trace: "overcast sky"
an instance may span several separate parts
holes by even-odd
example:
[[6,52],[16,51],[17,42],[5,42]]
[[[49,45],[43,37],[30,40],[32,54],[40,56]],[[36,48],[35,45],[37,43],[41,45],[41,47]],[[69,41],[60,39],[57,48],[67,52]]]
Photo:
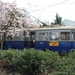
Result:
[[17,6],[19,7],[23,7],[30,12],[30,14],[36,17],[37,18],[38,18],[43,21],[44,20],[46,20],[52,22],[53,20],[54,18],[55,20],[55,16],[57,12],[62,18],[62,20],[66,19],[73,20],[75,21],[75,9],[74,11],[75,7],[75,0],[2,0],[4,1],[13,2],[11,1],[16,1]]

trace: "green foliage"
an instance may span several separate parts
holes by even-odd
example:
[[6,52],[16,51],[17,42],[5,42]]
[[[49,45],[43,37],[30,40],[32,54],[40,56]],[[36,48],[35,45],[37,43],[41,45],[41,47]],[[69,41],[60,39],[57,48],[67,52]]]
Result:
[[21,51],[13,49],[8,49],[10,50],[5,50],[0,52],[0,59],[7,59],[11,61],[12,61],[13,58],[16,58],[20,55],[18,54],[22,52]]
[[[12,49],[1,51],[0,52],[0,59],[5,59],[9,60],[10,64],[11,65],[13,70],[16,70],[23,73],[29,73],[29,75],[40,75],[38,74],[45,75],[49,75],[46,73],[50,72],[51,75],[75,75],[75,51],[73,48],[71,51],[68,55],[66,54],[65,50],[63,50],[61,56],[58,56],[60,55],[56,52],[50,51],[48,50],[44,51],[40,50],[36,50],[32,48],[30,49],[18,50]],[[62,59],[61,57],[62,55]]]
[[68,56],[67,55],[66,50],[63,50],[61,54],[61,58]]
[[56,72],[64,72],[62,73],[66,72],[68,75],[72,75],[70,74],[75,73],[75,60],[74,60],[71,58],[67,58],[69,57],[65,58],[62,59],[60,58],[55,62],[55,66]]
[[56,12],[55,21],[54,19],[55,24],[61,24],[62,20],[62,16],[61,18]]
[[50,75],[68,75],[68,73],[66,72],[62,72],[56,71],[58,72],[54,72],[53,74]]
[[69,58],[75,59],[75,49],[71,49],[69,54],[68,55]]
[[54,67],[54,63],[57,59],[58,55],[59,56],[57,52],[50,51],[48,50],[44,51],[40,50],[36,50],[32,48],[27,50],[26,49],[22,50],[18,50],[10,49],[5,51],[1,51],[0,54],[0,59],[5,59],[9,60],[10,64],[11,65],[13,70],[16,70],[20,72],[26,72],[30,74],[28,75],[36,75],[37,73],[37,75],[41,74],[45,74],[46,71],[51,68]]

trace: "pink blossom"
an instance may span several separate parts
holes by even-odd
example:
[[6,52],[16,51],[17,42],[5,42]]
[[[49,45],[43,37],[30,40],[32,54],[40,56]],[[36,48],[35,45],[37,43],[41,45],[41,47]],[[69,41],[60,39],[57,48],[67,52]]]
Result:
[[[20,30],[23,29],[23,26],[26,31],[26,28],[33,28],[37,26],[36,23],[31,18],[30,14],[29,17],[24,17],[24,15],[27,15],[26,12],[24,12],[23,10],[17,7],[17,5],[15,3],[9,3],[8,2],[6,3],[0,0],[0,24],[1,26],[0,27],[3,26],[2,28],[4,28],[5,26],[7,26],[7,31],[8,29],[12,28],[13,32],[11,32],[11,35],[12,33],[15,33],[13,34],[13,37],[17,32],[16,32],[16,27],[18,25],[18,27],[20,28]],[[27,35],[28,35],[28,32],[27,32]],[[14,31],[15,30],[15,32]],[[3,30],[3,29],[2,29]],[[5,29],[4,30],[5,30]]]

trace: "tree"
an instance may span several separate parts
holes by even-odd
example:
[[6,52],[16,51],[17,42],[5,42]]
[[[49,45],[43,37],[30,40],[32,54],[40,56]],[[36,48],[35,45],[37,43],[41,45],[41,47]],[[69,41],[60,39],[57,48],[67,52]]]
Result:
[[62,20],[62,16],[61,18],[56,12],[55,21],[54,19],[54,24],[61,24]]
[[27,12],[25,12],[21,9],[17,7],[17,6],[13,1],[12,3],[4,2],[0,0],[0,30],[7,30],[12,27],[12,28],[16,28],[17,27],[21,29],[21,28],[25,27],[25,29],[28,28],[35,27],[36,25],[32,19],[31,20],[31,16],[27,17],[25,17],[26,13]]
[[[0,29],[1,31],[4,30],[6,31],[7,29],[9,33],[8,34],[13,36],[11,37],[15,37],[17,34],[19,35],[19,33],[18,33],[17,32],[17,27],[20,31],[21,30],[24,28],[24,29],[27,33],[27,28],[32,28],[36,27],[36,25],[32,19],[31,16],[25,17],[27,16],[24,16],[28,14],[22,10],[23,9],[18,8],[16,4],[13,2],[12,3],[4,2],[1,0],[0,1]],[[1,43],[1,50],[3,46],[3,44],[4,38]],[[9,29],[11,29],[13,32],[10,33]],[[28,33],[27,34],[28,36]],[[5,36],[4,35],[4,37],[5,37]],[[2,36],[2,38],[3,38],[3,37]]]

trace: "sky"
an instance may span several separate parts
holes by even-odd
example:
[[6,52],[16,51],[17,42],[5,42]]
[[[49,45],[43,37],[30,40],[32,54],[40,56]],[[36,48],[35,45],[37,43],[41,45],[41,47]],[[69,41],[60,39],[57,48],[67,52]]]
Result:
[[9,2],[14,2],[12,1],[16,2],[17,6],[21,8],[25,8],[31,15],[37,18],[42,21],[46,21],[53,22],[55,18],[56,13],[58,13],[58,16],[59,14],[62,18],[62,21],[66,19],[72,20],[75,21],[75,9],[74,11],[75,7],[75,0],[4,0],[2,1]]

